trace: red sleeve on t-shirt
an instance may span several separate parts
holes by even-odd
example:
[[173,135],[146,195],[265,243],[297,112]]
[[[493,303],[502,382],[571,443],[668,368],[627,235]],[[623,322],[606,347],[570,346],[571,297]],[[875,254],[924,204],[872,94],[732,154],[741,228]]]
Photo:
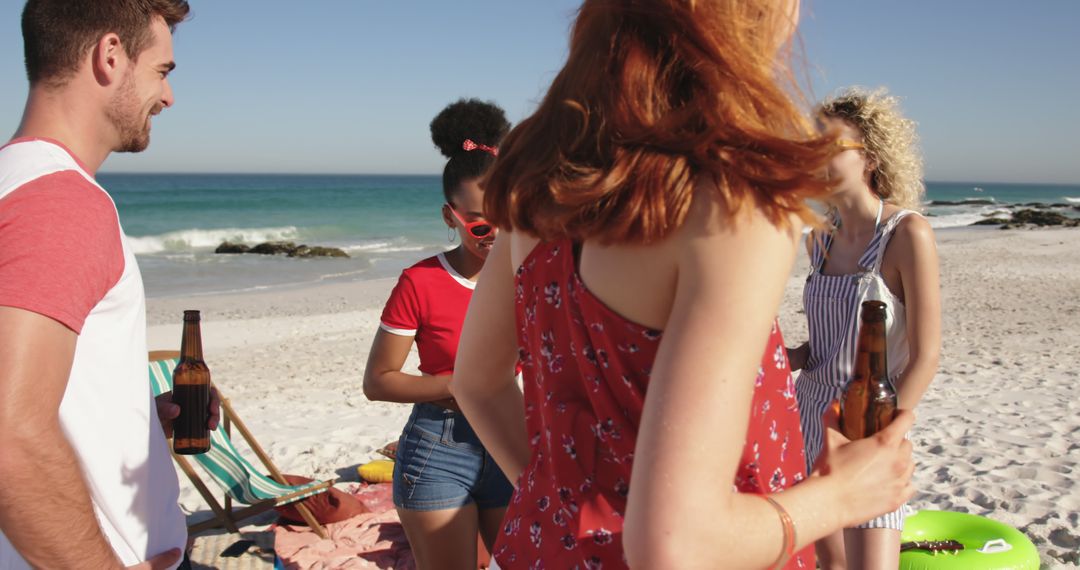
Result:
[[415,335],[421,321],[421,313],[419,297],[414,283],[408,273],[403,273],[385,305],[381,318],[381,324],[383,329],[394,334],[407,335]]
[[124,257],[120,230],[114,205],[108,196],[76,171],[62,171],[41,177],[23,185],[0,199],[0,305],[28,310],[50,317],[80,334],[86,318],[93,308],[119,280],[124,268]]

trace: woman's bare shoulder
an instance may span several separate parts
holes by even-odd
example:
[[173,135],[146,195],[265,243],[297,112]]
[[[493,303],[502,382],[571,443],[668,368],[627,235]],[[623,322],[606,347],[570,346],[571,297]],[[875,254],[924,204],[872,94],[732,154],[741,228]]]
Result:
[[935,241],[935,237],[933,229],[928,220],[921,215],[907,215],[898,222],[891,241],[906,249],[915,249],[934,245]]
[[511,258],[512,268],[515,270],[524,262],[532,251],[540,242],[539,238],[533,236],[521,231],[505,230],[499,235],[500,239],[509,239],[510,245]]

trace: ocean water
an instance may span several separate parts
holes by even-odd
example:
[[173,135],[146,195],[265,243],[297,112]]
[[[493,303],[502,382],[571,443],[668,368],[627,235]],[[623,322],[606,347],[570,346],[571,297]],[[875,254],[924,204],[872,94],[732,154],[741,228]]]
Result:
[[[115,199],[123,228],[140,263],[148,297],[266,289],[270,287],[396,276],[404,266],[450,247],[440,211],[443,200],[439,176],[373,176],[137,174],[100,174],[97,179]],[[280,256],[213,254],[214,249],[225,240],[250,244],[276,240],[341,248],[352,257],[299,259]]]
[[936,228],[950,228],[967,226],[985,217],[1006,213],[1009,209],[1024,205],[1052,206],[1055,211],[1071,217],[1080,217],[1080,185],[1021,184],[1005,183],[927,182],[926,209],[931,225]]
[[[251,290],[325,282],[362,280],[396,276],[401,269],[420,259],[451,247],[439,210],[443,200],[439,176],[151,174],[99,174],[98,179],[117,203],[122,225],[139,260],[149,297]],[[961,227],[1018,203],[1062,204],[1057,211],[1080,216],[1080,185],[1072,186],[928,182],[928,213],[935,228]],[[351,258],[295,259],[277,256],[213,254],[213,250],[224,240],[252,244],[274,240],[343,248]]]

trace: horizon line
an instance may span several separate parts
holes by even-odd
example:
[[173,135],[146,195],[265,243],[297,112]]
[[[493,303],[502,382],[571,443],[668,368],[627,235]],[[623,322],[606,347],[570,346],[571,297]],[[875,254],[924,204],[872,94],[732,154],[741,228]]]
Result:
[[[232,176],[327,176],[361,176],[384,177],[440,177],[442,173],[402,173],[368,172],[254,172],[232,171],[179,172],[175,171],[122,171],[100,170],[97,174],[114,175],[158,175],[181,176],[204,176],[209,175]],[[1080,181],[1074,182],[1049,182],[972,180],[950,179],[939,179],[935,180],[927,179],[924,184],[971,184],[977,186],[981,184],[1015,184],[1045,186],[1080,186]]]

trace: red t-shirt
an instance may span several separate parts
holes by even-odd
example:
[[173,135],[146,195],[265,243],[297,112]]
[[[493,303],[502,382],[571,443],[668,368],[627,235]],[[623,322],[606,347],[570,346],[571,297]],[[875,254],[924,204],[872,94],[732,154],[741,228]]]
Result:
[[462,326],[475,284],[457,273],[447,261],[443,253],[421,261],[403,271],[383,310],[380,328],[389,333],[405,336],[414,336],[420,359],[420,372],[431,375],[443,375],[452,373]]

